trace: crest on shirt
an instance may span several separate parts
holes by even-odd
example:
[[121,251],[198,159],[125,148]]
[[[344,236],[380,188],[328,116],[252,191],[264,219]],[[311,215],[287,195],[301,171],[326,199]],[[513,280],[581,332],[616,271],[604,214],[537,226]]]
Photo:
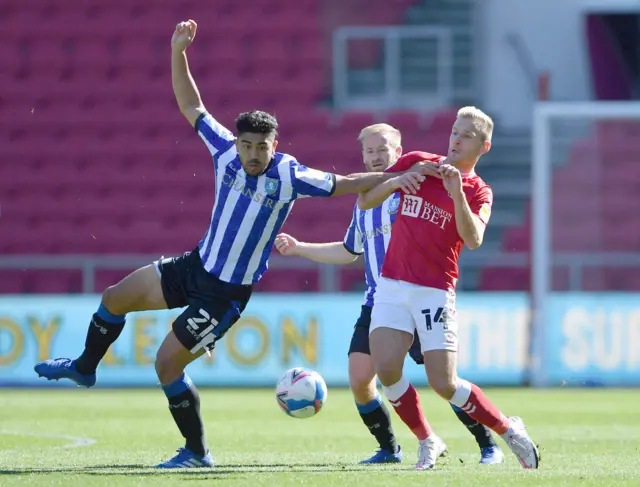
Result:
[[390,202],[389,204],[388,211],[389,214],[393,214],[397,212],[400,204],[400,198],[396,197],[393,197]]
[[271,178],[266,178],[265,189],[265,190],[267,194],[272,196],[276,193],[278,189],[278,185],[279,181],[277,179]]

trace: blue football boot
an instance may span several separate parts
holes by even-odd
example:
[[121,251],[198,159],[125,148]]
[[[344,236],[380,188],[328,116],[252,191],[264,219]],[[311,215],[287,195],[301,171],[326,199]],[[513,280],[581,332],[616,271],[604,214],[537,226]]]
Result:
[[501,449],[497,446],[492,446],[490,447],[481,448],[481,455],[480,464],[499,464],[504,462],[504,455]]
[[403,456],[402,450],[398,444],[398,450],[394,453],[388,450],[383,449],[379,449],[373,456],[367,459],[363,460],[358,463],[362,464],[376,464],[397,463],[401,463]]
[[77,371],[75,365],[75,361],[68,358],[58,358],[43,361],[36,364],[33,368],[39,377],[44,377],[50,380],[68,379],[74,382],[80,387],[92,387],[96,382],[96,374],[82,374]]
[[197,455],[187,448],[181,448],[177,450],[178,454],[172,458],[164,462],[157,465],[156,468],[166,469],[189,468],[208,468],[215,467],[214,459],[210,452],[209,452],[203,457]]

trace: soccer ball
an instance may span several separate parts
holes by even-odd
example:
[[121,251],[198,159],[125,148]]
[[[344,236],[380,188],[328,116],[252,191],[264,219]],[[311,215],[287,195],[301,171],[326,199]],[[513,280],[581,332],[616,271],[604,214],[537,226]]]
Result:
[[283,412],[295,418],[302,419],[311,417],[318,413],[327,397],[327,388],[323,379],[317,372],[303,368],[297,367],[289,370],[284,374],[278,382],[276,388],[276,396],[277,402]]

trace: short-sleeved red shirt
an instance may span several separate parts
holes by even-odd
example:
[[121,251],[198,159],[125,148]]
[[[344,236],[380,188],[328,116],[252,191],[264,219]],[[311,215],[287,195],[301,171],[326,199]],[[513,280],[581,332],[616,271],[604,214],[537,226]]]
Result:
[[[400,206],[393,228],[389,245],[381,272],[382,277],[444,290],[455,289],[458,278],[458,258],[464,242],[458,233],[455,220],[454,203],[440,178],[427,177],[415,195],[407,195],[402,192]],[[480,218],[486,225],[490,217],[493,194],[491,189],[475,172],[462,176],[463,190],[472,212]],[[387,168],[386,172],[399,172],[407,170],[417,162],[425,160],[437,162],[444,160],[443,156],[418,151],[405,154],[393,165]]]

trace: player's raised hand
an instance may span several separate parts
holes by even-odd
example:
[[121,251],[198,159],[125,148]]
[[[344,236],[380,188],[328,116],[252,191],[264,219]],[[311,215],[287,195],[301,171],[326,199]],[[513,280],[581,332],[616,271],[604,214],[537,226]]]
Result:
[[276,236],[275,243],[276,249],[283,255],[288,256],[292,255],[296,255],[296,251],[299,243],[295,238],[285,233],[281,233]]
[[393,188],[402,190],[406,194],[416,194],[420,187],[420,184],[425,180],[425,176],[416,172],[408,172],[406,173],[391,179],[393,180]]
[[459,170],[453,166],[449,164],[442,164],[438,169],[443,181],[444,186],[451,195],[455,192],[460,192],[462,189],[462,178],[461,174]]
[[190,20],[181,22],[177,24],[171,40],[172,49],[184,50],[192,43],[195,37],[197,28],[197,24],[194,20]]

